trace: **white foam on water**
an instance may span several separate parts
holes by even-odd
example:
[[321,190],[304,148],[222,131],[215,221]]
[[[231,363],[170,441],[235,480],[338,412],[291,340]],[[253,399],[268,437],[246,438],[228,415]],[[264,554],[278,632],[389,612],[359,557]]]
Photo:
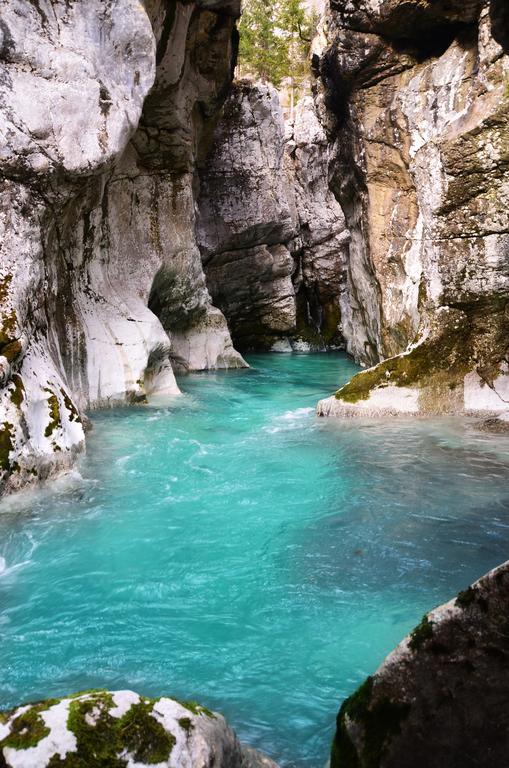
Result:
[[309,415],[315,412],[315,408],[311,407],[303,407],[287,411],[275,417],[273,424],[262,429],[269,434],[273,434],[291,429],[298,428],[301,422],[308,419]]
[[299,419],[311,413],[314,413],[315,409],[314,407],[302,407],[286,412],[280,417],[284,419],[291,420]]

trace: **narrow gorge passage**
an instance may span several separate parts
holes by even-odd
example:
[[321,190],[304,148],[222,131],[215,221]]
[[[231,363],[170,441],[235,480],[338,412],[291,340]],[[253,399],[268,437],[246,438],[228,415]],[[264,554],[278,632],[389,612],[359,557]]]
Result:
[[178,381],[184,393],[169,407],[143,407],[94,413],[87,455],[73,484],[3,500],[0,518],[0,649],[1,659],[0,708],[95,687],[130,688],[152,696],[167,690],[177,697],[196,700],[224,713],[244,741],[263,750],[286,768],[316,768],[326,763],[338,700],[351,693],[426,611],[505,558],[509,541],[507,475],[509,468],[509,437],[485,435],[463,420],[340,423],[315,417],[314,406],[321,393],[347,380],[358,369],[342,354],[249,356],[252,369],[191,375]]

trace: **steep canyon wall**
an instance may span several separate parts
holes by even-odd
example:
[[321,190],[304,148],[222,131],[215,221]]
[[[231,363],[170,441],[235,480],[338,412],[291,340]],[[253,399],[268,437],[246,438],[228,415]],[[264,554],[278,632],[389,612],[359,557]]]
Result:
[[272,86],[246,81],[234,84],[215,132],[211,154],[200,173],[201,185],[199,201],[198,238],[208,283],[214,302],[225,312],[236,346],[241,349],[322,349],[343,346],[340,305],[346,265],[348,236],[342,211],[328,184],[330,152],[328,142],[311,97],[304,98],[297,107],[293,121],[285,123],[277,91]]
[[81,412],[86,408],[143,400],[150,393],[178,393],[172,366],[188,369],[245,365],[233,347],[224,316],[211,303],[194,234],[194,171],[231,82],[239,2],[167,3],[161,0],[86,2],[8,0],[2,4],[0,60],[0,265],[1,317],[0,464],[2,486],[15,489],[71,465],[85,440]]
[[332,186],[344,212],[350,235],[347,282],[348,306],[344,307],[342,322],[348,350],[364,365],[383,364],[359,376],[319,410],[336,415],[500,411],[508,408],[509,224],[508,213],[509,107],[506,5],[498,2],[401,2],[397,0],[352,3],[335,0],[331,5],[328,27],[329,46],[319,63],[328,108],[328,135],[334,146]]

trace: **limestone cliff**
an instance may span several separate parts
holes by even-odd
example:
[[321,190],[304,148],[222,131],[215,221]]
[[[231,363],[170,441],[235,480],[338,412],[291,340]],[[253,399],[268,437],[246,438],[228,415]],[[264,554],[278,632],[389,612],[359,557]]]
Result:
[[337,347],[343,343],[340,327],[340,303],[348,237],[341,208],[328,187],[329,146],[311,98],[304,98],[298,105],[293,123],[285,125],[277,91],[269,85],[244,81],[235,84],[227,100],[222,118],[216,129],[211,153],[200,174],[201,186],[199,201],[198,236],[208,285],[214,301],[225,313],[236,345],[240,349],[276,349]]
[[2,5],[0,23],[0,296],[1,307],[0,364],[0,485],[13,489],[71,465],[84,440],[81,412],[85,408],[140,400],[153,393],[178,393],[171,362],[190,369],[243,365],[242,359],[233,348],[224,317],[211,303],[194,234],[193,173],[229,86],[236,41],[235,21],[239,11],[239,1],[182,3],[124,1],[6,0]]
[[331,768],[406,768],[410,764],[416,768],[448,768],[459,765],[486,768],[506,766],[509,723],[507,696],[509,681],[509,631],[508,610],[509,564],[505,563],[459,594],[457,598],[427,614],[419,625],[385,660],[373,677],[369,678],[340,708],[332,753]]
[[332,186],[342,207],[351,236],[347,268],[347,288],[342,323],[348,350],[363,364],[383,363],[356,378],[332,399],[320,405],[320,412],[340,415],[496,411],[508,409],[509,265],[508,173],[509,167],[509,58],[507,54],[508,14],[506,3],[475,0],[464,2],[381,0],[349,2],[333,0],[328,23],[328,47],[319,64],[329,111],[327,123],[329,139],[334,145]]

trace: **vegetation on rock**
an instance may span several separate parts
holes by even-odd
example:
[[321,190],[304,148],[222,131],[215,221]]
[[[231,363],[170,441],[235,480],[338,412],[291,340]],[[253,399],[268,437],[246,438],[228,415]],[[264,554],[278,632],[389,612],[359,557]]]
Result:
[[265,82],[270,82],[278,88],[285,80],[293,100],[303,91],[309,76],[309,60],[311,43],[317,23],[317,15],[307,11],[301,0],[244,0],[240,26],[239,68],[241,76],[249,74]]

